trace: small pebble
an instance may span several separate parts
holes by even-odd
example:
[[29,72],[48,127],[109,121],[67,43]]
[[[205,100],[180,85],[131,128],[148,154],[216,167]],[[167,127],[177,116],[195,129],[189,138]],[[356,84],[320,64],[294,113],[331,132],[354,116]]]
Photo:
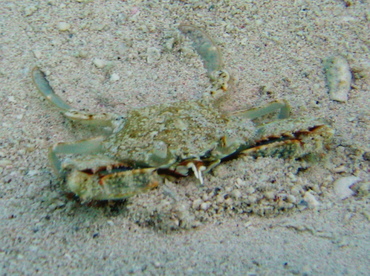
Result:
[[161,263],[157,261],[156,261],[154,262],[153,263],[154,267],[158,268],[161,267]]
[[308,192],[307,191],[304,195],[303,199],[307,202],[309,208],[313,209],[314,208],[318,207],[320,204],[312,193]]
[[175,39],[173,38],[171,38],[167,40],[165,44],[166,51],[167,50],[172,50],[175,42]]
[[197,209],[199,209],[201,204],[202,204],[203,201],[200,199],[195,199],[192,204],[192,208]]
[[363,159],[367,161],[370,161],[370,152],[368,151],[369,152],[365,152],[363,155]]
[[38,170],[32,170],[28,171],[27,175],[30,176],[34,176],[40,174],[40,171]]
[[160,59],[161,53],[160,55],[160,50],[154,47],[149,47],[147,50],[147,61],[149,64],[153,63],[158,60]]
[[71,25],[69,23],[63,22],[59,22],[57,26],[58,30],[61,31],[68,31],[70,29]]
[[209,202],[204,202],[200,205],[200,209],[204,211],[208,210],[211,205],[211,203]]
[[292,173],[290,171],[287,175],[291,180],[292,182],[296,182],[297,181],[297,177]]
[[27,6],[24,10],[24,14],[27,16],[29,16],[36,12],[38,9],[38,7],[33,5],[29,5],[31,6]]
[[39,247],[34,245],[31,245],[29,248],[30,251],[33,252],[37,252],[39,249]]
[[240,198],[241,197],[241,193],[240,190],[236,189],[231,192],[231,196],[236,199]]
[[336,173],[341,173],[346,172],[347,168],[343,165],[341,165],[337,167],[332,170]]
[[354,191],[350,189],[350,185],[351,186],[362,179],[359,178],[354,176],[346,176],[348,177],[343,177],[336,180],[333,184],[333,188],[335,193],[339,198],[343,200],[353,195],[354,193]]
[[224,201],[225,205],[232,206],[234,201],[233,200],[230,196],[229,198],[228,198]]
[[361,60],[359,61],[351,68],[355,79],[361,79],[365,81],[366,83],[370,83],[370,60]]
[[208,201],[210,197],[207,193],[204,193],[202,196],[203,201]]
[[291,194],[296,196],[300,194],[301,188],[299,185],[296,185],[292,187],[291,190]]
[[216,199],[216,203],[219,204],[223,203],[224,201],[224,196],[220,195],[218,195]]
[[107,64],[107,62],[105,60],[97,58],[96,57],[93,61],[93,63],[96,67],[100,69],[106,66]]
[[257,202],[258,198],[254,195],[249,195],[251,196],[248,196],[247,200],[249,204],[253,204]]
[[292,195],[288,195],[287,198],[287,202],[292,203],[296,203],[297,201],[296,197]]
[[88,52],[83,50],[81,50],[77,52],[77,57],[83,58],[87,58],[88,54]]
[[357,191],[360,196],[368,196],[370,192],[370,182],[364,182],[366,183],[362,183],[358,188]]
[[347,61],[344,57],[340,56],[332,56],[334,57],[327,58],[324,62],[324,67],[326,74],[327,84],[329,91],[329,96],[331,100],[342,102],[346,102],[348,99],[348,94],[350,90],[352,77],[349,65]]
[[35,58],[40,59],[42,55],[41,53],[42,52],[38,50],[34,50],[33,53],[35,57]]
[[274,192],[270,191],[268,191],[264,193],[264,195],[267,199],[271,200],[275,198],[275,196]]

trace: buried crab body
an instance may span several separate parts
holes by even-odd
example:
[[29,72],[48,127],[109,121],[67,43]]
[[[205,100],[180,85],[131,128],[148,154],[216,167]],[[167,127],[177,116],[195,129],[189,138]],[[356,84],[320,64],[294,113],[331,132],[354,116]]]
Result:
[[[158,186],[164,178],[183,177],[192,174],[203,184],[203,175],[222,162],[242,156],[268,156],[288,158],[296,158],[323,151],[334,131],[321,119],[289,119],[289,105],[283,101],[276,101],[259,108],[226,113],[219,110],[210,98],[200,100],[162,104],[129,111],[123,119],[118,116],[106,113],[93,115],[76,111],[56,95],[41,71],[36,67],[33,71],[33,80],[42,95],[63,111],[65,117],[83,122],[113,126],[112,134],[107,137],[98,137],[71,143],[57,143],[49,150],[49,158],[56,172],[65,178],[68,188],[84,201],[95,200],[120,199],[144,192]],[[222,63],[218,49],[209,37],[192,26],[183,26],[179,29],[193,40],[195,36],[194,47],[203,59],[212,83],[211,95],[227,89],[228,73],[222,69]],[[251,120],[279,110],[279,120],[256,127]],[[60,161],[59,154],[81,154],[76,158]],[[216,59],[215,63],[208,59]],[[207,49],[212,52],[207,54]]]

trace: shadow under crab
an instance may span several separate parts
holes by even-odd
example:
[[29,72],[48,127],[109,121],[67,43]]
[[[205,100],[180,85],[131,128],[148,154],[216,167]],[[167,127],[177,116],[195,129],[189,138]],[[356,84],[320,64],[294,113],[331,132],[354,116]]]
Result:
[[[203,60],[211,82],[208,96],[198,100],[156,105],[130,111],[124,116],[106,113],[90,114],[75,110],[61,99],[53,90],[42,71],[36,67],[32,72],[34,83],[43,96],[61,110],[67,118],[91,124],[112,127],[112,133],[106,137],[101,136],[72,143],[57,143],[49,150],[49,159],[56,173],[64,179],[68,188],[85,202],[93,200],[106,200],[126,198],[152,189],[160,185],[164,178],[170,179],[192,175],[203,185],[203,174],[208,172],[221,163],[242,156],[267,156],[287,158],[299,158],[324,151],[334,132],[323,119],[289,119],[290,107],[285,101],[275,101],[259,108],[249,109],[226,113],[219,110],[214,100],[226,92],[229,75],[224,68],[219,49],[209,37],[193,26],[183,25],[178,28],[193,41],[193,46]],[[274,112],[278,112],[278,120],[258,126],[253,125],[252,120]],[[74,159],[61,160],[58,156],[67,154],[80,155]]]

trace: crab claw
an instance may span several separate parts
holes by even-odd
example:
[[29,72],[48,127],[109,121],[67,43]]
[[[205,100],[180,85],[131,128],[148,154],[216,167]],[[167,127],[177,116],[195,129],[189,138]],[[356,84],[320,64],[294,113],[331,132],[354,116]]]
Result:
[[201,161],[197,161],[199,162],[189,162],[188,166],[193,172],[195,176],[199,181],[202,186],[204,183],[202,175],[202,171],[206,170],[206,168]]
[[191,160],[186,160],[179,163],[174,166],[168,170],[171,174],[175,174],[178,176],[182,176],[184,177],[188,175],[191,170],[193,172],[195,177],[199,180],[200,184],[203,185],[204,183],[202,173],[203,171],[207,171],[207,167],[205,163],[204,162],[200,160],[190,159]]
[[71,170],[66,176],[66,183],[70,190],[80,197],[83,203],[92,200],[110,200],[126,198],[141,193],[145,192],[158,186],[161,180],[157,173],[155,168],[133,169],[129,167],[120,167],[110,168],[104,167],[94,171],[90,169],[84,170]]

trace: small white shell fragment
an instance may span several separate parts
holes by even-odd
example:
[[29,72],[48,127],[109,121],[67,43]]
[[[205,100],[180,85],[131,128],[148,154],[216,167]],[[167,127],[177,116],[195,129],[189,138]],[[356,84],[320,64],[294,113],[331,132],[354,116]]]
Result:
[[147,62],[150,64],[160,59],[161,53],[160,55],[160,50],[154,47],[149,47],[147,50]]
[[204,202],[200,205],[200,209],[204,211],[208,210],[211,205],[211,203],[209,202]]
[[88,52],[83,50],[79,50],[81,51],[78,51],[76,56],[80,58],[86,58],[88,56]]
[[65,22],[59,22],[57,26],[58,30],[61,31],[68,31],[70,29],[71,25],[69,23]]
[[296,203],[297,201],[296,197],[293,195],[288,195],[287,198],[287,202],[292,203]]
[[192,204],[192,208],[197,209],[199,209],[201,205],[203,202],[201,199],[195,199]]
[[244,225],[245,228],[250,228],[248,227],[252,226],[252,222],[251,221],[247,221]]
[[318,200],[317,202],[317,200],[313,194],[308,191],[308,192],[305,193],[303,198],[308,204],[309,208],[313,209],[319,206],[320,204]]
[[209,195],[206,193],[205,192],[202,196],[203,201],[208,201],[209,199]]
[[239,199],[240,198],[242,194],[241,193],[238,189],[236,189],[231,192],[231,196],[236,199]]
[[237,178],[236,180],[236,184],[239,185],[243,185],[243,180],[241,178]]
[[329,96],[331,100],[342,102],[346,102],[348,99],[348,94],[350,90],[351,86],[351,81],[352,77],[349,65],[347,61],[344,57],[340,56],[332,56],[334,57],[327,58],[324,62],[324,67],[326,74],[327,83],[329,91]]
[[16,101],[14,96],[9,96],[8,99],[8,101],[12,103],[16,103],[18,101]]
[[350,186],[361,180],[360,178],[353,176],[346,176],[348,177],[343,177],[336,180],[333,184],[333,188],[336,195],[342,200],[347,198],[353,195],[354,193],[354,191],[350,189]]
[[167,40],[164,46],[165,46],[166,50],[172,50],[175,42],[175,39],[173,38],[171,38]]
[[251,196],[247,196],[249,197],[247,198],[249,203],[252,204],[256,203],[258,199],[257,196],[253,195],[249,195]]
[[333,172],[337,173],[341,173],[346,172],[347,168],[343,165],[341,165],[333,169]]
[[40,174],[40,171],[38,170],[32,170],[28,171],[27,175],[30,176],[34,176]]
[[153,263],[154,267],[158,268],[162,266],[160,262],[156,261],[154,262]]
[[97,58],[96,57],[93,61],[93,63],[96,67],[100,69],[106,66],[107,64],[107,62],[105,60]]
[[111,73],[110,80],[110,81],[115,82],[113,81],[118,81],[120,78],[118,74],[114,73],[112,75]]
[[34,50],[33,53],[35,57],[35,58],[40,59],[42,55],[41,53],[42,52],[38,50]]

